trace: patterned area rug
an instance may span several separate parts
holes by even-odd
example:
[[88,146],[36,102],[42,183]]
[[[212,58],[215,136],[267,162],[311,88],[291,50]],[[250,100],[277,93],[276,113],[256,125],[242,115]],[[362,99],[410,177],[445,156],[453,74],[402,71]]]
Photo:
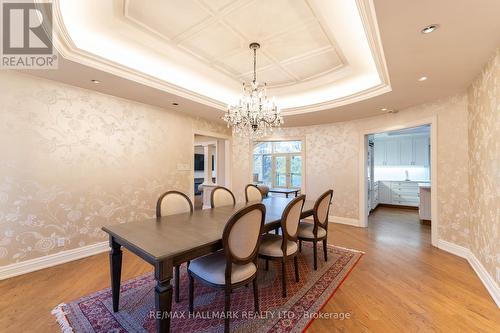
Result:
[[[253,287],[236,289],[231,296],[231,332],[302,332],[309,324],[348,275],[362,255],[361,252],[332,246],[328,247],[328,262],[324,262],[322,247],[318,246],[318,271],[312,270],[312,247],[304,243],[302,253],[299,254],[299,264],[300,282],[296,284],[294,276],[293,260],[287,265],[287,299],[281,296],[281,267],[279,262],[270,261],[269,271],[264,270],[264,262],[260,261],[258,277],[260,308],[261,313],[255,313],[253,306]],[[52,311],[61,327],[63,332],[155,332],[154,307],[154,281],[151,273],[122,283],[120,298],[120,311],[113,314],[110,288],[100,291],[67,304],[61,304]],[[171,326],[171,332],[223,332],[224,291],[207,287],[195,280],[194,314],[188,313],[188,278],[185,266],[181,266],[181,299],[179,303],[173,303]]]

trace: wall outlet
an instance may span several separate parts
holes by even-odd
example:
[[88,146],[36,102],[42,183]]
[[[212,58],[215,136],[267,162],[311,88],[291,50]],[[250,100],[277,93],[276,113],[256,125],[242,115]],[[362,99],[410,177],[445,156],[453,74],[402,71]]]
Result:
[[61,237],[57,238],[57,246],[59,247],[63,247],[65,244],[65,238]]

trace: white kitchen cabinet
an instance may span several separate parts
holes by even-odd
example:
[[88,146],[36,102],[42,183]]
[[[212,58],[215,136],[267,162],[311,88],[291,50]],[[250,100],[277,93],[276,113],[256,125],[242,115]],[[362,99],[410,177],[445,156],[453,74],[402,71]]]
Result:
[[414,159],[414,148],[413,150],[414,141],[411,137],[407,137],[405,138],[401,138],[399,141],[399,165],[413,165]]
[[386,143],[386,164],[384,165],[391,166],[395,166],[400,165],[400,148],[399,150],[400,145],[399,140],[388,140]]
[[391,181],[391,203],[395,205],[415,206],[416,208],[419,204],[419,192],[418,183],[414,182],[404,181]]
[[420,196],[418,182],[410,181],[378,181],[378,203],[382,204],[386,204],[418,207],[420,202]]
[[416,136],[403,136],[391,138],[375,139],[374,144],[374,166],[420,166],[429,167],[429,136],[418,135]]
[[386,142],[384,141],[379,141],[374,144],[374,165],[385,165],[386,161]]
[[421,220],[426,220],[430,221],[431,219],[431,190],[430,186],[420,186],[419,189],[420,196],[419,211],[419,216]]
[[381,181],[379,181],[378,191],[379,203],[386,204],[391,204],[392,199],[391,192],[391,182]]
[[413,141],[413,164],[411,165],[422,166],[429,166],[429,151],[430,153],[429,138],[426,136],[418,136],[420,137],[415,137]]

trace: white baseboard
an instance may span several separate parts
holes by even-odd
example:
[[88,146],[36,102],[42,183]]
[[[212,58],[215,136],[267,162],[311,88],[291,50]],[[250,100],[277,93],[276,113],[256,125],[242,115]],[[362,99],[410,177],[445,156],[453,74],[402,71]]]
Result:
[[463,258],[468,259],[471,254],[471,251],[467,248],[447,241],[440,239],[439,238],[437,245],[438,248],[455,255]]
[[[328,219],[329,221],[329,223],[335,223],[348,225],[358,227],[360,227],[358,219],[342,217],[329,215]],[[313,217],[311,216],[304,219],[308,220],[313,220]]]
[[100,253],[104,252],[109,250],[109,241],[98,243],[74,249],[63,251],[53,254],[8,265],[0,267],[0,280],[1,280],[35,271],[65,263],[71,261],[83,258]]
[[359,219],[350,218],[335,216],[331,216],[330,214],[329,218],[329,222],[333,223],[337,223],[342,224],[353,226],[360,227]]
[[466,259],[469,263],[485,287],[496,304],[500,309],[500,288],[491,275],[487,271],[470,249],[455,244],[450,242],[439,239],[438,242],[438,248],[458,256]]
[[495,302],[500,309],[500,288],[491,275],[487,271],[474,254],[471,252],[468,259],[469,263],[472,267],[484,285]]

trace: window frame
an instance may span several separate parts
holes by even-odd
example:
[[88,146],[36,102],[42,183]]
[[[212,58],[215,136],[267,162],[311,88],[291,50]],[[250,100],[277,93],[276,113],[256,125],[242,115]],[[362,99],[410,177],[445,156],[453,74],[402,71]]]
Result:
[[[300,189],[302,193],[305,193],[306,189],[306,145],[304,137],[281,137],[277,138],[266,138],[255,141],[250,146],[250,159],[252,163],[250,170],[251,174],[251,179],[253,179],[254,167],[254,156],[258,155],[262,156],[267,155],[271,156],[271,161],[273,168],[271,176],[271,186],[274,186],[276,178],[274,164],[276,155],[290,155],[287,159],[287,164],[292,162],[291,161],[292,156],[299,155],[301,156],[301,184]],[[279,153],[275,153],[273,144],[271,153],[260,153],[254,154],[254,150],[258,144],[265,142],[281,142],[285,141],[301,141],[301,152]],[[286,167],[288,167],[290,171],[290,175],[287,175],[287,182],[292,186],[291,179],[291,165]],[[290,187],[293,188],[299,188],[297,187]]]

